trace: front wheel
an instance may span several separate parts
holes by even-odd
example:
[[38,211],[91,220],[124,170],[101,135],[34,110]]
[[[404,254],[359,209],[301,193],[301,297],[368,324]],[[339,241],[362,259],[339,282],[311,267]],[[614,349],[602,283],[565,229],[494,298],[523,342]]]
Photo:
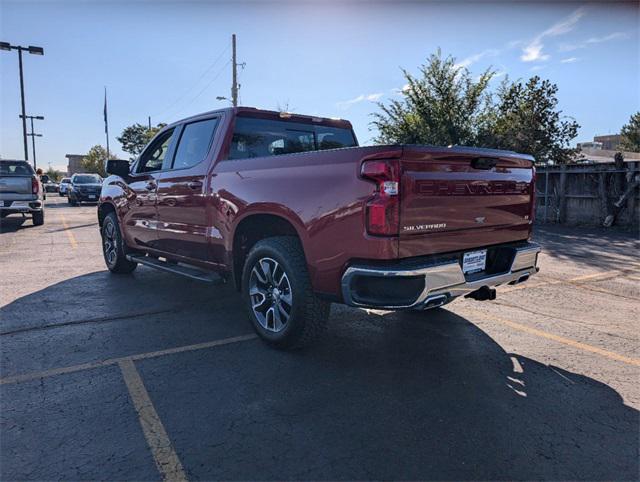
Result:
[[301,348],[311,343],[324,331],[329,315],[330,303],[317,297],[312,290],[305,257],[299,240],[293,237],[272,237],[258,242],[251,250],[246,260],[242,277],[242,291],[249,317],[255,330],[262,339],[278,348],[289,349]]
[[130,261],[126,258],[125,246],[121,235],[116,214],[111,211],[105,218],[101,229],[103,253],[106,265],[111,272],[119,274],[127,274],[132,272],[137,267],[137,263]]

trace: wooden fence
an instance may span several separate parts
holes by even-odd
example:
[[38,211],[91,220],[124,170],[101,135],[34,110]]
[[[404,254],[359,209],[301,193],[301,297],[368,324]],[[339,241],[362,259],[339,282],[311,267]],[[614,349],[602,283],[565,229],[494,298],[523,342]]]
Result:
[[[541,167],[537,168],[536,199],[536,220],[540,223],[555,223],[571,225],[602,225],[605,218],[612,210],[613,205],[626,190],[630,171],[635,176],[640,170],[640,162],[627,162],[623,170],[617,169],[614,163]],[[640,216],[640,201],[637,189],[627,200],[626,204],[617,217],[616,225],[638,228]]]

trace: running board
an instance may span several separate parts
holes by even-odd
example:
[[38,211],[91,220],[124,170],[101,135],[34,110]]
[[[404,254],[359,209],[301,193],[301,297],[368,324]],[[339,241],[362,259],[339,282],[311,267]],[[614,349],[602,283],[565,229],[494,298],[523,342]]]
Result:
[[162,261],[156,258],[140,255],[127,255],[126,258],[130,261],[139,263],[159,270],[181,275],[194,280],[210,283],[220,284],[224,283],[224,279],[215,273],[202,270],[194,267]]

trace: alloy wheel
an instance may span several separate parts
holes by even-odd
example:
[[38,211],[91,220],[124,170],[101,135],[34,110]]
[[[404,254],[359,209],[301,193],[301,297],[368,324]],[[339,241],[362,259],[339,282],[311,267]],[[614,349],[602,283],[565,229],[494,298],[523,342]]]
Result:
[[115,225],[111,222],[107,222],[104,228],[103,233],[103,249],[105,258],[109,266],[113,266],[117,259],[117,243]]
[[257,320],[264,329],[276,333],[285,329],[292,313],[293,301],[290,281],[282,265],[273,259],[264,257],[258,260],[252,269],[249,284],[249,294],[253,311]]

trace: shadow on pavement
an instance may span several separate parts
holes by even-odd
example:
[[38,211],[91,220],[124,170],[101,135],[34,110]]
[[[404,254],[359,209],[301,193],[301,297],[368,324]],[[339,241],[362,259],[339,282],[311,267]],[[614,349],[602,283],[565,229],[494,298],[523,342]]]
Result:
[[18,214],[14,214],[0,219],[0,234],[13,233],[21,229],[34,227],[30,215],[24,216]]
[[534,229],[534,240],[542,245],[545,253],[562,260],[567,260],[599,268],[608,269],[612,267],[627,268],[621,262],[621,258],[631,259],[640,247],[640,243],[637,236],[637,232],[630,232],[617,229],[610,229],[594,227],[572,227],[553,225],[537,225]]
[[[572,479],[606,480],[637,479],[639,411],[625,405],[618,392],[594,379],[543,364],[520,355],[507,353],[488,335],[466,319],[444,309],[421,313],[393,313],[383,316],[334,305],[328,332],[322,342],[302,352],[280,352],[254,341],[167,356],[136,362],[145,384],[190,479],[476,479],[545,480]],[[125,337],[138,340],[137,352],[156,350],[155,339],[174,346],[248,333],[240,299],[231,286],[212,287],[143,268],[128,276],[115,276],[101,271],[66,280],[19,299],[0,309],[1,332],[63,322],[66,326],[2,336],[4,356],[55,359],[56,366],[66,366],[92,356],[93,346],[100,346],[102,358],[111,357]],[[106,428],[91,423],[91,413],[84,413],[85,425],[49,424],[49,414],[64,413],[66,400],[48,397],[61,382],[73,399],[73,389],[61,375],[43,386],[37,382],[3,389],[3,432],[1,452],[4,479],[101,479],[101,467],[81,459],[83,454],[105,451],[97,436]],[[165,309],[164,315],[145,319],[145,326],[134,331],[141,319],[131,317],[122,323],[105,323],[88,334],[92,340],[74,345],[47,341],[59,336],[72,339],[81,327],[67,324]],[[127,403],[126,392],[91,402],[91,410],[102,410],[101,404]],[[143,440],[130,435],[140,427],[129,423],[121,435],[122,441]],[[101,380],[90,370],[74,374],[74,380]],[[68,440],[83,439],[83,450],[72,455]],[[29,411],[21,407],[25,398],[31,401]],[[16,360],[4,359],[3,366],[16,365]],[[48,352],[54,343],[59,353]],[[117,468],[127,474],[127,466]]]
[[341,479],[480,480],[634,479],[638,473],[638,411],[625,405],[617,392],[598,381],[507,352],[468,320],[442,309],[419,317],[396,314],[382,317],[342,308],[333,311],[330,330],[323,342],[303,352],[284,353],[267,348],[260,341],[140,362],[140,372],[190,478],[205,480]]

